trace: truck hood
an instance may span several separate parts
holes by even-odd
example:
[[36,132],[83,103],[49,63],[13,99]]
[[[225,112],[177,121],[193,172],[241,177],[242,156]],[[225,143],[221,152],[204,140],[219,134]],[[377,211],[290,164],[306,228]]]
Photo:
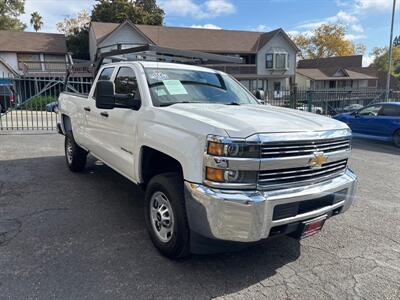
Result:
[[346,124],[333,119],[312,113],[297,110],[266,105],[242,105],[238,106],[218,104],[206,104],[202,103],[198,104],[186,103],[181,104],[175,104],[165,108],[165,109],[188,118],[192,118],[216,127],[223,129],[232,137],[247,137],[256,133],[300,132],[309,131],[319,131],[341,129],[348,128]]

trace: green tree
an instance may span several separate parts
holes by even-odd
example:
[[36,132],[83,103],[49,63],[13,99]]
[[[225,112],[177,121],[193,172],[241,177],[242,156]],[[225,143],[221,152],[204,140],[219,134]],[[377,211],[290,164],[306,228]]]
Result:
[[[385,72],[385,74],[388,70],[389,62],[389,52],[387,47],[383,47],[385,48],[374,48],[372,52],[373,57],[374,55],[374,60],[372,66],[373,66],[379,71]],[[394,46],[393,48],[392,57],[392,61],[391,74],[396,80],[396,84],[397,88],[400,88],[400,46]]]
[[301,58],[320,58],[336,56],[342,56],[358,54],[363,54],[365,50],[365,46],[361,44],[354,44],[353,42],[346,38],[346,29],[344,26],[337,24],[323,24],[318,27],[308,34],[299,34],[291,37],[293,40],[301,50]]
[[96,0],[96,3],[93,9],[91,17],[92,21],[121,23],[126,20],[129,20],[135,24],[162,25],[164,17],[164,12],[157,4],[155,0]]
[[[386,72],[388,71],[389,61],[389,52],[387,47],[383,47],[385,48],[374,48],[372,52],[372,54],[374,57],[373,65],[377,70]],[[391,70],[392,74],[396,76],[400,75],[400,46],[395,46],[393,47],[392,58],[392,66]]]
[[31,15],[30,23],[33,27],[36,32],[40,30],[41,29],[43,25],[42,16],[37,12],[33,12]]
[[72,53],[73,58],[79,59],[88,60],[90,59],[89,48],[89,33],[88,26],[84,26],[86,27],[80,29],[76,28],[72,31],[74,32],[66,37],[67,48],[69,52],[73,52]]
[[17,18],[24,13],[25,0],[0,0],[0,30],[23,31],[27,26]]

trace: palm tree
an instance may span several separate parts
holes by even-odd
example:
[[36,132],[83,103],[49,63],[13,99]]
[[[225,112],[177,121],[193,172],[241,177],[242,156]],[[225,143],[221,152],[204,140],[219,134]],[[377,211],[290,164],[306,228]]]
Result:
[[43,25],[42,18],[38,12],[34,12],[31,14],[31,18],[30,23],[33,27],[36,32],[40,30],[41,29]]

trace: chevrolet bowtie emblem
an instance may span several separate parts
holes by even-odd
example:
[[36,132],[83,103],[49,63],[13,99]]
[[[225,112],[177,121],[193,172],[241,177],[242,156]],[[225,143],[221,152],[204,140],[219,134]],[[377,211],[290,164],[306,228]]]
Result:
[[314,152],[314,157],[309,160],[309,166],[312,168],[318,168],[322,167],[323,164],[327,162],[328,158],[323,152]]

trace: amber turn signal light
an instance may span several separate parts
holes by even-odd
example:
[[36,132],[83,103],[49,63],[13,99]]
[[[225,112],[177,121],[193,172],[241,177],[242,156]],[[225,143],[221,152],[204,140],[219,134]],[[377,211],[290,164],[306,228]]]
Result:
[[216,156],[223,156],[224,152],[224,144],[213,142],[208,142],[208,144],[207,153]]
[[206,179],[211,181],[218,182],[223,182],[224,180],[224,170],[220,169],[218,169],[207,167],[206,170]]

